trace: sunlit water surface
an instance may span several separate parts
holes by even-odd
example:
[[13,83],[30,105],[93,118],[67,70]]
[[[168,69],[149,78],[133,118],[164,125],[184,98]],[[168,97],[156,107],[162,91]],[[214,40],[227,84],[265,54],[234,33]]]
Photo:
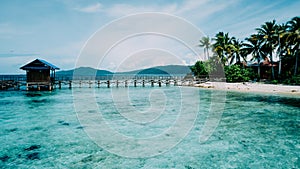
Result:
[[[126,168],[251,168],[300,168],[300,97],[274,95],[227,92],[226,102],[220,123],[210,138],[204,143],[199,143],[199,136],[208,114],[211,106],[211,91],[193,88],[194,92],[200,94],[200,105],[200,109],[192,129],[182,141],[170,150],[156,156],[147,158],[127,158],[110,153],[93,142],[85,132],[84,127],[79,123],[74,106],[73,93],[79,94],[94,91],[95,98],[103,117],[109,120],[112,128],[131,137],[149,137],[154,136],[166,130],[168,126],[172,126],[172,121],[176,120],[172,114],[180,109],[179,103],[167,98],[181,98],[176,87],[147,88],[138,87],[129,89],[121,88],[113,90],[129,90],[130,102],[135,109],[144,111],[156,100],[155,95],[149,96],[155,90],[165,93],[167,116],[162,115],[155,119],[157,126],[152,121],[139,128],[139,124],[130,125],[130,121],[122,118],[111,99],[111,89],[103,88],[97,89],[84,88],[64,89],[47,92],[5,91],[0,92],[0,168]],[[157,93],[157,100],[161,99],[162,95]],[[89,100],[82,100],[88,104]],[[92,111],[89,113],[98,113]]]

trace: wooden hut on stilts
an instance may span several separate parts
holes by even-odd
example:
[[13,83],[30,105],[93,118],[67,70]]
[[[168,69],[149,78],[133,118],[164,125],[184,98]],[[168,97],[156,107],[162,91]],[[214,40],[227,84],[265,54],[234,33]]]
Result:
[[49,90],[49,91],[53,90],[53,88],[55,81],[55,70],[59,70],[60,69],[56,66],[46,61],[39,59],[37,59],[19,68],[26,71],[26,89],[29,90]]

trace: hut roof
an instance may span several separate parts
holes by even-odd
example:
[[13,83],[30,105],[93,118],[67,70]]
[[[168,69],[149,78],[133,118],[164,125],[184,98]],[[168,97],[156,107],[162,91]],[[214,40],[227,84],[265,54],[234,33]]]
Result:
[[54,70],[58,70],[60,69],[56,66],[44,60],[38,59],[35,60],[21,67],[20,68],[20,69],[25,70],[48,70],[46,69]]

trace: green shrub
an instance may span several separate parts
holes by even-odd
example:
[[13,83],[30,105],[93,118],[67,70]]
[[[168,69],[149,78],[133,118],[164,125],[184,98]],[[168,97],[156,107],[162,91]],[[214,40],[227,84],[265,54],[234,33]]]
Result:
[[225,71],[226,81],[229,82],[246,82],[250,80],[255,78],[255,74],[252,70],[243,68],[241,66],[237,65],[232,65],[230,66],[225,66]]
[[290,78],[285,79],[283,82],[284,84],[299,85],[300,85],[300,75],[296,75],[298,76],[293,76]]
[[272,79],[271,84],[278,84],[279,83],[278,80],[273,80]]
[[208,70],[207,66],[204,62],[200,61],[197,61],[194,66],[191,67],[191,69],[195,76],[200,77],[204,77],[202,76],[207,77],[208,77]]

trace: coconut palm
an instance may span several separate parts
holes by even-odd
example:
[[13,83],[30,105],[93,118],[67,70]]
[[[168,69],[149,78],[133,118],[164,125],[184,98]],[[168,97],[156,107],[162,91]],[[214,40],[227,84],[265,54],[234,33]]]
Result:
[[209,59],[209,50],[211,46],[211,44],[209,36],[205,37],[202,37],[200,41],[199,39],[200,44],[197,46],[202,47],[203,47],[204,51],[204,53],[205,59]]
[[295,56],[295,60],[294,75],[296,75],[298,70],[298,63],[299,53],[300,47],[299,49],[300,43],[300,17],[293,17],[292,20],[287,23],[288,36],[287,37],[288,43],[290,44],[292,51],[293,55]]
[[286,41],[287,43],[286,38],[286,28],[287,28],[286,24],[280,24],[282,25],[278,25],[276,30],[277,38],[276,44],[277,48],[277,54],[279,58],[279,64],[278,73],[278,77],[281,78],[282,59],[284,52],[285,51],[287,46]]
[[228,58],[232,53],[233,44],[232,43],[232,38],[229,37],[228,33],[220,32],[218,33],[217,33],[214,39],[215,43],[213,45],[214,53],[215,51],[217,55],[220,59],[223,65],[224,65],[228,62]]
[[245,57],[245,53],[242,49],[243,45],[243,42],[233,37],[232,40],[231,51],[231,55],[229,56],[230,62],[230,64],[233,64],[235,60],[235,63],[240,63],[243,61],[241,60],[246,61]]
[[252,55],[252,59],[250,60],[256,60],[258,64],[258,79],[260,79],[260,62],[266,58],[265,49],[264,51],[265,47],[263,44],[263,42],[259,37],[259,35],[253,34],[255,35],[251,35],[250,38],[246,38],[247,43],[244,43],[243,46],[244,46],[243,49],[246,53],[246,54],[250,54]]
[[278,25],[276,25],[276,21],[274,20],[271,22],[265,22],[265,24],[261,25],[261,27],[256,29],[258,32],[258,37],[262,40],[263,40],[265,46],[268,52],[268,55],[270,59],[271,63],[272,67],[271,65],[272,75],[272,79],[275,79],[274,68],[273,63],[273,52],[275,48],[277,37],[276,30]]

